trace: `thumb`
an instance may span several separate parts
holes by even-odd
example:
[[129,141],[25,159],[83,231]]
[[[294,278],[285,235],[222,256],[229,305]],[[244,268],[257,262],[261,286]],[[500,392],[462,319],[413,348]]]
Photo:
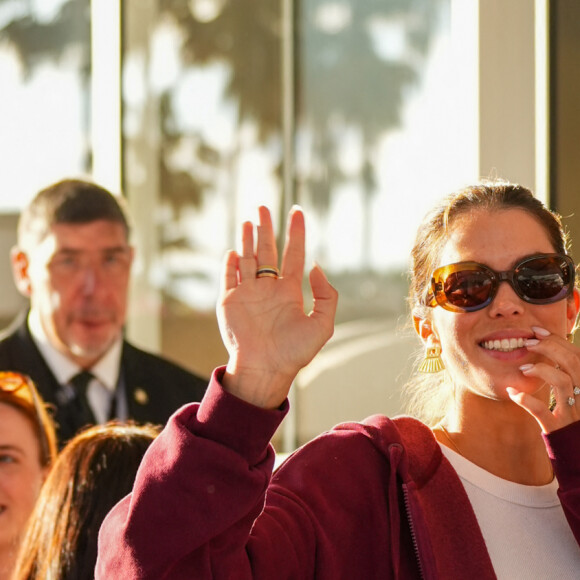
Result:
[[512,387],[506,387],[506,391],[511,400],[530,414],[538,423],[544,433],[548,433],[556,428],[554,424],[555,422],[553,414],[546,405],[534,397],[527,393],[522,392]]
[[323,324],[330,326],[330,332],[329,339],[332,336],[335,316],[338,300],[338,293],[328,280],[321,267],[316,263],[310,272],[309,279],[313,297],[313,309],[309,316]]

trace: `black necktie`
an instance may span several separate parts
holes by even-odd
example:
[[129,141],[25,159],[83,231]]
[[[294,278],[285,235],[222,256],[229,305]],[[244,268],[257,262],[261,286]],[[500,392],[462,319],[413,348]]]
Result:
[[95,424],[95,418],[88,401],[87,396],[87,388],[90,382],[94,377],[91,373],[85,370],[74,376],[70,381],[75,391],[75,396],[71,403],[75,416],[75,423],[80,427]]
[[116,401],[117,393],[115,392],[114,391],[111,400],[108,415],[108,417],[107,417],[109,421],[117,419],[117,399]]

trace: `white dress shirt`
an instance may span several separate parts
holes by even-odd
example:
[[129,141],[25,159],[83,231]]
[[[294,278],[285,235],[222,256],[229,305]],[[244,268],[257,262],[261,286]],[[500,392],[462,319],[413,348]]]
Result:
[[87,388],[87,398],[97,422],[101,424],[107,421],[113,399],[117,397],[116,410],[117,417],[124,420],[127,416],[127,410],[124,398],[117,398],[118,391],[122,346],[122,339],[120,335],[106,353],[89,369],[82,369],[79,365],[68,358],[51,344],[42,326],[38,313],[31,309],[28,319],[28,325],[33,339],[45,361],[58,382],[63,386],[63,391],[60,395],[66,400],[74,396],[73,388],[70,384],[70,380],[77,374],[83,370],[89,370],[94,376]]

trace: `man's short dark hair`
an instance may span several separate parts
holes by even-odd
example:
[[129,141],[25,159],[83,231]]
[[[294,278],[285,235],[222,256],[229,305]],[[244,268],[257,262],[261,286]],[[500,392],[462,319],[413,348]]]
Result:
[[22,212],[18,224],[18,246],[25,251],[30,250],[44,239],[55,224],[84,224],[99,220],[104,220],[118,223],[122,225],[128,239],[130,228],[129,221],[123,198],[114,195],[102,187],[94,183],[78,179],[64,179],[45,188],[39,192]]

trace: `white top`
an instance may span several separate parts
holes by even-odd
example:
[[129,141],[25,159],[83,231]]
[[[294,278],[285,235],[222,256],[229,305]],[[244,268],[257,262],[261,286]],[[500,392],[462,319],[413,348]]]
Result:
[[[112,399],[116,396],[116,389],[119,379],[122,345],[122,337],[120,336],[92,368],[88,369],[94,376],[87,388],[87,399],[97,422],[102,424],[107,421]],[[70,380],[83,369],[55,348],[50,342],[44,331],[38,315],[35,311],[31,309],[28,319],[28,324],[32,337],[40,352],[58,382],[62,385],[64,390],[62,394],[65,400],[72,397],[74,393]],[[126,418],[126,406],[121,401],[117,401],[117,415],[121,418]]]
[[545,580],[549,579],[568,580],[580,580],[580,549],[567,522],[557,495],[558,484],[555,478],[551,483],[541,486],[527,486],[508,481],[491,474],[444,445],[440,445],[444,455],[455,469],[466,491],[475,513],[496,574],[499,580]]

